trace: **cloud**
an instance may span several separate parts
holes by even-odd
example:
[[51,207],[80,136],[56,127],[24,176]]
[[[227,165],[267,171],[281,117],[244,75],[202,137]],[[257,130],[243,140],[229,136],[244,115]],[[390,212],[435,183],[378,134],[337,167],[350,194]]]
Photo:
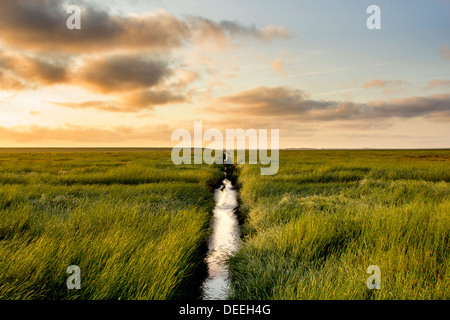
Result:
[[200,17],[191,16],[184,19],[175,16],[163,10],[143,15],[124,16],[114,15],[85,1],[74,1],[81,5],[82,9],[81,30],[69,30],[66,26],[66,21],[69,16],[66,12],[66,4],[59,0],[23,0],[19,1],[0,1],[0,37],[4,43],[14,47],[46,51],[54,51],[80,53],[104,51],[108,51],[112,49],[145,50],[156,52],[166,51],[180,47],[187,42],[191,42],[199,35],[225,42],[230,36],[247,36],[266,41],[276,38],[287,38],[287,32],[283,27],[269,26],[259,29],[253,26],[245,26],[235,22],[226,21],[216,22]]
[[402,85],[407,83],[404,81],[398,80],[392,81],[384,80],[374,79],[363,84],[363,87],[367,89],[369,88],[378,87],[384,87],[394,85]]
[[38,57],[26,55],[12,54],[7,54],[0,51],[0,76],[2,80],[2,87],[5,90],[20,90],[32,87],[34,87],[39,84],[47,85],[51,84],[67,82],[68,80],[67,60],[56,57]]
[[156,105],[162,105],[170,103],[179,103],[188,101],[188,97],[183,94],[179,93],[175,93],[168,90],[145,90],[137,93],[131,94],[125,97],[125,101],[128,106],[127,110],[132,111],[136,111],[150,108]]
[[53,50],[73,52],[83,52],[95,50],[109,50],[113,48],[126,47],[130,49],[146,48],[156,50],[165,50],[180,46],[184,38],[188,36],[189,31],[181,20],[163,11],[143,16],[121,17],[115,16],[83,2],[82,21],[81,30],[69,30],[66,26],[66,21],[68,17],[64,3],[58,0],[25,0],[20,1],[1,1],[0,6],[0,37],[7,43],[16,47],[43,50]]
[[450,50],[447,45],[442,46],[444,47],[439,48],[439,52],[442,58],[446,60],[450,60]]
[[318,121],[351,120],[384,120],[395,117],[399,118],[430,117],[434,120],[449,121],[450,117],[450,94],[438,95],[426,97],[410,97],[385,101],[374,101],[366,103],[360,103],[340,101],[311,100],[308,95],[301,91],[290,87],[257,87],[252,89],[219,98],[220,107],[208,109],[215,112],[224,113],[232,113],[238,117],[269,117],[287,119],[299,122]]
[[271,66],[273,70],[274,70],[278,73],[282,75],[285,75],[284,66],[284,60],[280,58],[277,58],[271,62]]
[[27,86],[25,83],[15,77],[10,75],[11,74],[6,73],[2,70],[0,70],[0,90],[5,91],[16,91],[25,89]]
[[47,101],[47,102],[63,107],[74,109],[95,109],[103,111],[118,112],[122,111],[127,109],[122,107],[113,101],[97,100],[88,100],[90,101],[76,102],[63,102]]
[[60,62],[49,59],[36,58],[34,59],[25,59],[24,61],[25,63],[24,68],[21,72],[24,77],[28,79],[32,79],[44,84],[48,84],[63,83],[68,81],[68,71],[66,68],[67,62]]
[[79,109],[93,108],[98,110],[120,112],[133,112],[151,108],[156,105],[161,105],[169,103],[179,103],[189,100],[186,92],[189,85],[198,79],[199,75],[193,71],[182,69],[171,70],[167,61],[154,56],[133,54],[126,54],[107,56],[99,58],[81,60],[81,67],[74,69],[69,69],[64,65],[68,65],[68,61],[50,57],[32,57],[15,54],[5,54],[0,51],[0,89],[5,90],[21,90],[29,88],[35,88],[39,85],[70,84],[89,89],[94,92],[107,95],[108,101],[96,100],[80,102],[51,102],[60,106]]
[[282,38],[286,39],[290,37],[291,37],[286,28],[282,26],[277,26],[269,25],[267,26],[262,28],[259,33],[259,37],[264,40],[268,41],[277,38]]
[[78,78],[82,85],[102,93],[106,93],[123,91],[136,90],[153,87],[163,82],[172,72],[165,61],[158,59],[135,55],[119,55],[115,56],[102,58],[86,62],[80,69]]
[[198,73],[184,69],[174,69],[170,68],[167,61],[153,56],[132,54],[107,56],[84,62],[82,66],[72,75],[72,83],[77,85],[105,95],[106,100],[92,100],[80,102],[61,102],[49,101],[52,103],[64,107],[76,109],[95,109],[103,111],[120,112],[136,112],[146,109],[151,109],[157,105],[164,105],[170,103],[182,103],[190,100],[188,89],[189,85],[198,79]]
[[180,103],[188,101],[188,97],[181,93],[178,94],[164,89],[162,90],[145,90],[122,95],[115,97],[111,100],[92,100],[80,102],[63,102],[47,101],[50,103],[63,107],[74,109],[94,109],[102,111],[115,112],[138,112],[144,110],[151,110],[154,106],[163,105],[170,103]]
[[85,143],[87,144],[96,142],[100,143],[111,142],[118,143],[123,142],[127,142],[135,140],[162,141],[169,145],[172,129],[165,125],[137,127],[127,126],[119,126],[107,128],[90,127],[68,124],[63,126],[55,127],[45,127],[37,125],[5,127],[0,125],[0,133],[1,141],[11,141],[17,143],[27,143],[53,141],[65,141]]
[[184,87],[192,83],[200,78],[199,72],[198,74],[197,72],[190,70],[183,69],[179,69],[174,72],[176,79],[171,85],[173,87]]
[[241,35],[256,38],[265,41],[270,41],[277,38],[289,38],[287,30],[283,27],[270,25],[265,27],[261,29],[256,28],[254,25],[250,26],[245,26],[235,21],[221,21],[218,25],[222,30],[227,32],[233,35]]
[[69,15],[66,11],[67,2],[56,0],[21,0],[19,1],[0,1],[0,40],[5,51],[0,51],[0,89],[16,91],[60,84],[77,86],[106,96],[102,98],[85,99],[88,101],[71,101],[51,102],[61,106],[80,109],[93,108],[98,110],[120,112],[134,112],[160,105],[190,101],[194,89],[188,87],[200,77],[199,73],[193,70],[187,70],[182,56],[172,55],[172,50],[210,40],[213,48],[229,47],[230,43],[238,38],[268,41],[278,38],[288,38],[288,33],[284,27],[270,26],[259,28],[252,25],[245,25],[235,21],[214,21],[198,16],[176,16],[162,10],[144,14],[118,15],[84,0],[74,0],[71,4],[81,5],[81,30],[67,30],[66,21]]
[[450,87],[450,80],[434,79],[432,80],[430,80],[425,88],[426,89],[433,89],[439,87]]
[[391,94],[398,93],[404,90],[405,86],[407,86],[409,83],[405,81],[399,80],[385,80],[375,79],[364,83],[363,86],[364,89],[368,89],[377,88],[383,89],[383,92],[387,94]]

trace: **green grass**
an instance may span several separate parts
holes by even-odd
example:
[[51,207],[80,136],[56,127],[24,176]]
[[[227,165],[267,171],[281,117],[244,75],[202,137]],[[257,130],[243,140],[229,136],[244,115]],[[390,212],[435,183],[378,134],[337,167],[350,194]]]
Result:
[[[450,150],[405,151],[280,151],[280,171],[275,176],[261,176],[258,165],[238,165],[236,170],[228,170],[228,177],[239,184],[243,239],[241,249],[229,260],[232,279],[231,299],[450,299]],[[211,214],[214,204],[212,189],[221,180],[223,167],[215,165],[173,165],[169,151],[153,150],[147,152],[102,150],[94,152],[27,152],[0,152],[0,299],[194,299],[200,296],[199,288],[204,275],[203,258],[205,254]],[[381,290],[368,290],[366,286],[366,268],[375,264],[381,268]],[[78,265],[81,270],[81,290],[67,290],[68,265]]]
[[[261,176],[258,166],[239,165],[238,183],[241,191],[241,213],[244,219],[243,231],[244,235],[242,246],[236,255],[230,258],[232,281],[231,299],[450,299],[450,151],[431,151],[281,151],[280,156],[280,170],[276,176]],[[372,264],[381,268],[381,290],[369,290],[366,286],[366,268]]]
[[[218,182],[223,174],[219,166],[194,165],[176,166],[171,163],[170,152],[152,151],[148,152],[104,152],[0,153],[0,299],[159,299],[198,298],[198,279],[206,243],[211,212],[214,205],[212,186]],[[78,265],[81,270],[81,290],[68,290],[66,284],[67,277],[66,270],[69,265]]]

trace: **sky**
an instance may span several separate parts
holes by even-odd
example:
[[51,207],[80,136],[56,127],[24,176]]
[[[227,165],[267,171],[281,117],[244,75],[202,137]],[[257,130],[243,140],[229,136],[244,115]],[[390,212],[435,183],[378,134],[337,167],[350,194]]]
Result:
[[[78,0],[2,0],[0,4],[0,147],[170,147],[178,143],[171,141],[171,133],[178,128],[193,132],[194,121],[202,121],[204,129],[280,129],[280,148],[450,148],[450,0],[417,1],[413,0],[323,0],[311,1],[289,0],[272,1],[252,0],[169,0],[82,1]],[[381,9],[381,30],[368,30],[366,7],[376,4]],[[81,7],[81,29],[68,30],[66,23],[70,15],[66,11],[71,4]]]

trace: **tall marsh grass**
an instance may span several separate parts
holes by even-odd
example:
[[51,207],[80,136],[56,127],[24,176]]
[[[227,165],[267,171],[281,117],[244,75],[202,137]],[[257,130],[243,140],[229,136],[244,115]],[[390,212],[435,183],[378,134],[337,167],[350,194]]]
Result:
[[[280,172],[274,176],[260,176],[258,167],[247,165],[239,165],[240,174],[238,180],[241,192],[241,211],[245,218],[243,244],[237,254],[229,259],[232,281],[231,299],[450,299],[450,151],[431,151],[282,151],[280,155]],[[367,276],[366,270],[369,265],[378,265],[381,270],[381,290],[369,290],[366,285]]]
[[[1,153],[0,159],[0,299],[158,299],[199,298],[198,273],[202,264],[210,217],[214,204],[211,186],[221,179],[222,171],[218,166],[193,165],[184,167],[172,165],[169,152],[119,152],[67,153]],[[67,277],[66,270],[69,265],[78,265],[81,270],[81,290],[68,290],[66,284]]]

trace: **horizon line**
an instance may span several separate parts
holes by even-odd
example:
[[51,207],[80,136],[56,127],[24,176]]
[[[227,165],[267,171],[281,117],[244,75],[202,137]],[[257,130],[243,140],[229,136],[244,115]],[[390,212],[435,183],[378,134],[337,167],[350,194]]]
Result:
[[[46,150],[44,149],[57,150],[59,149],[64,150],[93,150],[97,149],[104,150],[144,150],[148,149],[157,150],[155,149],[164,150],[171,150],[175,147],[105,147],[88,147],[84,146],[80,147],[41,147],[43,146],[35,147],[15,147],[0,147],[0,151],[13,150]],[[296,147],[289,147],[285,148],[278,148],[278,150],[292,151],[299,150],[310,151],[318,150],[316,151],[339,150],[349,150],[347,151],[356,150],[393,150],[391,151],[400,150],[450,150],[450,147],[443,147],[421,148],[375,148],[371,147],[353,148],[326,148]],[[247,151],[256,150],[267,150],[267,151],[271,150],[270,148],[264,149],[237,149],[237,148],[233,151],[243,150]],[[203,150],[217,150],[210,148],[200,148]],[[177,147],[180,149],[185,149],[182,147]],[[199,149],[191,147],[190,149]],[[225,147],[223,150],[226,151]]]

